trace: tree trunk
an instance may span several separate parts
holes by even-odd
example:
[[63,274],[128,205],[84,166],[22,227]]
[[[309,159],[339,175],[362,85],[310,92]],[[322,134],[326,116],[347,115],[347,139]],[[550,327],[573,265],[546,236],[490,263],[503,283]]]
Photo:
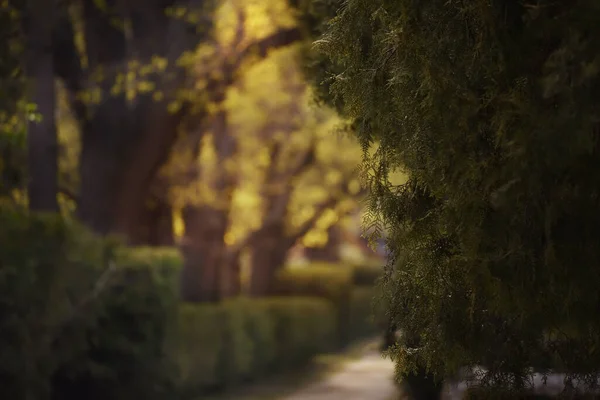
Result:
[[442,382],[436,381],[433,375],[426,372],[425,368],[421,367],[414,373],[411,373],[404,377],[403,386],[410,399],[415,400],[437,400],[441,399],[443,388]]
[[266,228],[256,233],[256,237],[252,241],[251,270],[250,286],[249,291],[251,296],[258,297],[268,295],[273,293],[274,289],[273,285],[277,271],[284,266],[288,252],[294,244],[284,236],[284,228],[280,223],[275,226]]
[[[443,388],[443,382],[437,380],[432,374],[428,373],[425,367],[419,364],[416,371],[403,376],[403,386],[410,399],[415,400],[436,400],[441,399]],[[405,335],[409,335],[404,345],[411,348],[418,348],[421,339],[416,335],[404,332]]]
[[241,294],[241,273],[240,256],[239,252],[233,252],[226,249],[220,268],[220,298],[223,299],[235,297]]
[[48,0],[30,0],[28,5],[30,11],[26,16],[27,53],[26,70],[31,86],[29,99],[37,105],[37,110],[42,116],[41,122],[32,121],[28,122],[28,166],[29,180],[28,187],[29,209],[40,211],[59,211],[57,199],[58,187],[58,146],[55,119],[55,89],[52,41],[55,7],[54,1]]
[[143,220],[142,205],[149,195],[149,189],[158,169],[166,160],[175,141],[181,116],[168,113],[166,105],[152,102],[149,98],[140,100],[135,110],[128,110],[129,106],[122,97],[108,99],[95,110],[93,117],[84,122],[82,136],[82,150],[80,164],[81,187],[78,214],[81,220],[96,231],[103,234],[114,232],[128,237]]
[[192,241],[185,240],[181,248],[184,259],[184,263],[181,274],[180,291],[181,300],[188,302],[196,303],[206,301],[206,297],[201,290],[201,283],[206,281],[205,276],[203,276],[202,261],[203,263],[202,248]]
[[187,249],[184,255],[185,259],[182,275],[182,297],[184,301],[197,302],[216,302],[221,298],[220,270],[224,257],[224,236],[227,226],[227,217],[226,213],[207,206],[195,208],[190,207],[185,210],[183,214],[185,226]]
[[140,246],[152,246],[156,247],[165,246],[174,246],[173,220],[172,215],[172,207],[164,200],[155,197],[148,200],[142,205],[140,222],[130,234],[130,244]]
[[150,240],[149,242],[151,246],[173,246],[175,242],[175,237],[173,225],[173,212],[172,207],[167,203],[162,201],[158,203],[154,213],[155,223],[150,231]]
[[328,231],[328,240],[326,244],[322,247],[318,248],[306,248],[306,253],[307,257],[311,260],[329,262],[338,262],[340,258],[339,250],[340,252],[341,235],[340,228],[335,225],[330,227]]
[[[55,51],[68,57],[59,63],[57,71],[67,84],[80,123],[82,138],[82,149],[80,161],[80,175],[81,185],[77,215],[87,225],[102,235],[113,231],[128,236],[143,219],[140,207],[148,196],[148,189],[159,167],[167,158],[177,135],[177,131],[185,111],[170,114],[167,105],[185,79],[186,69],[176,67],[174,62],[184,50],[193,49],[205,36],[189,29],[187,23],[167,16],[164,11],[170,2],[154,2],[137,9],[134,3],[121,3],[117,9],[102,10],[93,0],[81,1],[87,65],[88,72],[103,71],[104,79],[97,84],[79,65],[79,58],[72,35],[67,35],[74,30],[68,18],[63,18],[62,25],[56,34],[61,40],[60,46],[55,46]],[[153,54],[167,58],[167,70],[159,76],[148,77],[164,95],[164,101],[153,101],[152,96],[138,93],[130,102],[123,94],[113,95],[111,90],[118,75],[127,73],[130,61],[150,62]],[[89,89],[89,85],[96,85],[102,95],[98,104],[85,104],[77,99],[79,91]],[[115,22],[124,17],[115,11],[130,13],[131,29],[130,36]],[[185,3],[198,3],[194,0]]]

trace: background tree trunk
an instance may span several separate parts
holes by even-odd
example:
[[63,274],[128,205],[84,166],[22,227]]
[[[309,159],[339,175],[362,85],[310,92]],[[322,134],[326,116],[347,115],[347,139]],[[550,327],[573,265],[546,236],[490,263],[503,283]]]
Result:
[[340,247],[342,239],[341,231],[339,226],[335,225],[328,228],[328,241],[323,247],[315,248],[305,248],[306,255],[310,260],[330,262],[337,262],[340,258]]
[[[82,142],[80,165],[81,182],[78,211],[81,220],[99,233],[117,232],[128,236],[143,219],[140,207],[148,196],[148,189],[158,169],[167,159],[186,110],[173,114],[168,111],[167,104],[176,96],[177,88],[184,84],[187,71],[176,66],[175,60],[186,50],[193,49],[197,43],[205,39],[206,34],[190,30],[187,22],[166,16],[166,8],[179,2],[147,2],[143,4],[121,2],[103,11],[94,0],[83,0],[81,4],[81,17],[83,21],[87,69],[81,68],[73,36],[74,29],[68,17],[63,17],[55,35],[60,40],[54,48],[55,53],[64,56],[57,60],[57,72],[67,84],[73,105],[80,123]],[[130,60],[148,64],[154,55],[167,59],[167,70],[150,77],[164,95],[165,101],[157,102],[149,95],[138,94],[134,99],[127,99],[124,94],[112,94],[111,89],[118,74],[127,73]],[[90,89],[90,85],[101,92],[100,104],[85,104],[78,99],[79,91]],[[124,19],[126,14],[130,18],[131,30],[129,37],[115,22]],[[91,79],[89,75],[99,70],[104,71],[104,79],[98,83]],[[187,0],[180,3],[194,9],[203,4],[201,0]],[[205,22],[209,25],[210,17]]]
[[41,122],[32,121],[28,122],[28,172],[29,176],[28,189],[29,206],[30,210],[49,211],[59,211],[57,198],[58,188],[58,147],[55,117],[55,98],[54,63],[53,58],[52,43],[54,24],[55,2],[51,0],[30,0],[28,6],[30,11],[26,14],[25,29],[27,40],[26,62],[25,69],[31,84],[29,100],[37,105],[37,111],[42,117]]
[[220,270],[224,257],[224,242],[223,238],[227,228],[227,216],[225,212],[216,210],[211,207],[205,206],[196,208],[188,207],[183,213],[186,241],[189,247],[185,254],[185,260],[182,275],[184,280],[193,279],[193,281],[185,282],[186,288],[182,295],[184,301],[199,302],[214,302],[220,300],[221,295],[220,276]]
[[183,301],[195,303],[205,301],[205,299],[201,290],[201,283],[204,279],[202,265],[203,260],[201,248],[191,241],[185,240],[181,249],[184,259],[184,263],[181,274],[180,289],[180,296]]
[[169,114],[164,104],[154,103],[148,98],[138,104],[135,112],[127,110],[129,106],[123,97],[108,99],[95,111],[93,117],[84,122],[82,136],[82,150],[80,164],[81,187],[78,214],[81,220],[93,229],[102,234],[116,232],[128,237],[143,220],[142,205],[149,195],[149,190],[158,169],[166,160],[177,136],[177,130],[181,119],[180,115]]
[[293,243],[285,236],[285,230],[283,224],[273,224],[271,227],[267,227],[256,233],[251,245],[252,250],[251,259],[251,270],[249,292],[251,296],[258,297],[268,295],[273,293],[274,289],[273,285],[277,271],[284,266],[289,250],[293,247]]
[[172,208],[168,202],[155,196],[146,201],[142,206],[140,222],[131,233],[130,242],[133,245],[142,246],[153,246],[157,247],[164,246],[174,246],[174,240]]
[[241,272],[240,255],[238,251],[230,251],[225,248],[223,257],[219,272],[220,272],[220,298],[223,299],[235,297],[241,294]]

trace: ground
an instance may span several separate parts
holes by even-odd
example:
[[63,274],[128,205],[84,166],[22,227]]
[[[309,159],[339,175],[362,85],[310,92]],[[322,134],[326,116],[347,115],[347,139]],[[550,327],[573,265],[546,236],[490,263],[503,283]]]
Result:
[[379,340],[374,339],[357,343],[340,353],[317,356],[314,361],[302,370],[273,376],[254,384],[234,388],[209,400],[320,400],[343,399],[397,400],[397,393],[393,380],[393,363],[388,359],[384,359],[379,352]]
[[[394,366],[392,361],[383,357],[379,351],[380,343],[377,339],[356,344],[342,353],[318,356],[315,361],[303,370],[272,377],[268,380],[251,385],[244,385],[236,390],[232,390],[210,400],[403,400],[407,399],[394,382]],[[535,374],[534,379],[537,394],[558,395],[564,386],[564,374],[550,374],[547,385],[543,386],[541,374]],[[459,400],[463,398],[466,387],[466,383],[447,383],[441,400]]]
[[366,399],[373,400],[396,400],[399,396],[398,390],[393,380],[394,368],[393,363],[388,359],[384,359],[376,349],[369,348],[360,358],[350,361],[340,370],[323,379],[282,398],[282,400],[362,400]]

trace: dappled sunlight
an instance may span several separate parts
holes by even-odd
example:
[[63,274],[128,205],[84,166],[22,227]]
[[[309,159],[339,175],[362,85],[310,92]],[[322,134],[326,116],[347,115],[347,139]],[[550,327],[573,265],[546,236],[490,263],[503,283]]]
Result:
[[0,1],[0,393],[10,400],[190,399],[287,400],[489,398],[522,398],[564,390],[568,398],[598,393],[600,374],[599,318],[600,180],[596,178],[599,158],[600,9],[596,1],[556,2],[409,0],[197,0],[141,1],[114,0]]
[[[70,0],[50,11],[46,2],[36,0],[18,10],[9,2],[0,2],[0,35],[8,44],[0,71],[0,149],[0,278],[0,300],[9,318],[0,317],[0,353],[7,354],[2,392],[15,399],[101,399],[144,398],[151,400],[186,397],[229,396],[242,384],[256,383],[282,398],[316,378],[324,359],[350,360],[348,347],[381,331],[382,317],[371,318],[375,287],[385,261],[368,248],[358,229],[365,189],[358,170],[364,153],[349,129],[348,121],[329,106],[315,102],[316,94],[306,75],[306,54],[311,42],[305,5],[281,0],[219,0],[212,2],[175,1],[172,5]],[[22,17],[37,22],[23,30]],[[284,388],[269,382],[283,376]]]

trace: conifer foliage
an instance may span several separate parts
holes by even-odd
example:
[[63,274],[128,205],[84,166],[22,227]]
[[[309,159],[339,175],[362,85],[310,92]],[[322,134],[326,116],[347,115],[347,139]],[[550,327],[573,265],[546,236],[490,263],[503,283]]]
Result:
[[[381,216],[390,233],[390,247],[394,254],[382,289],[393,317],[407,335],[393,355],[403,375],[419,364],[445,378],[464,366],[485,365],[484,383],[516,390],[527,390],[531,369],[561,371],[590,383],[595,382],[600,368],[600,212],[600,123],[600,5],[599,1],[509,0],[347,0],[342,3],[315,46],[328,61],[330,90],[328,100],[340,106],[344,115],[354,121],[357,135],[367,149],[376,145],[378,150],[364,153],[371,192],[371,213]],[[400,168],[409,176],[405,184],[393,186],[387,175]]]

